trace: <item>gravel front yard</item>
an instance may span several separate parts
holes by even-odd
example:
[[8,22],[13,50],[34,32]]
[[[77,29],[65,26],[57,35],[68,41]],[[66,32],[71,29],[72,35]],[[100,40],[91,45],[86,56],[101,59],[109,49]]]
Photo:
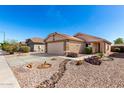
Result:
[[114,61],[105,61],[99,66],[94,65],[84,62],[82,65],[78,66],[74,65],[70,63],[67,64],[67,69],[64,75],[59,81],[56,85],[57,88],[106,88],[113,87],[111,88],[116,87],[116,88],[119,87],[124,87],[124,58],[114,58]]
[[[62,58],[56,58],[56,60],[50,60],[54,57],[44,58],[46,59],[42,58],[40,60],[38,56],[38,58],[30,58],[30,56],[24,56],[26,57],[21,56],[23,57],[19,56],[21,57],[6,57],[7,60],[9,65],[14,73],[19,83],[22,88],[30,88],[35,87],[45,80],[50,78],[59,68],[59,64],[63,61],[65,60]],[[44,63],[45,60],[48,63],[52,64],[52,66],[50,68],[38,69],[37,68],[38,65],[42,63]],[[32,68],[30,69],[26,67],[27,64],[31,64],[29,63],[33,64]],[[19,63],[20,62],[22,63]]]
[[[71,62],[70,60],[66,65],[66,69],[63,75],[55,85],[56,88],[110,88],[108,87],[115,88],[113,87],[119,88],[117,87],[123,88],[124,86],[124,56],[123,58],[124,54],[121,54],[121,58],[117,57],[115,57],[117,55],[114,55],[114,59],[113,61],[103,61],[101,65],[93,65],[89,63],[85,62],[81,65],[78,66]],[[64,58],[56,57],[55,56],[56,60],[50,60],[54,57],[45,57],[27,56],[23,57],[6,57],[6,59],[8,62],[8,63],[13,71],[21,87],[25,87],[29,88],[31,87],[35,87],[45,80],[49,80],[50,77],[57,71],[58,71],[60,63],[64,61],[65,60]],[[40,64],[45,62],[43,61],[48,61],[46,62],[52,64],[52,67],[51,67],[47,69],[39,69],[35,68]],[[25,68],[25,64],[30,64],[28,63],[33,63],[33,67],[34,68],[30,69]]]

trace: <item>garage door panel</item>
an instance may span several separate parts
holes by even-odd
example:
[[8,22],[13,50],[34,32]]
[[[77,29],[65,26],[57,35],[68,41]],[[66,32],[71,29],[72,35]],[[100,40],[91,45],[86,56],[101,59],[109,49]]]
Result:
[[47,50],[48,54],[52,54],[63,55],[64,53],[64,42],[54,42],[52,43],[48,43],[48,52]]

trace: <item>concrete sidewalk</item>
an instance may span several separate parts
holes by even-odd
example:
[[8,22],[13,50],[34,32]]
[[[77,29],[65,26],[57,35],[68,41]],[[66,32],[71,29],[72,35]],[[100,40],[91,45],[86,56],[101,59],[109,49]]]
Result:
[[4,56],[2,55],[2,51],[0,51],[0,88],[19,88],[20,87],[17,81],[17,80],[14,75],[7,63]]

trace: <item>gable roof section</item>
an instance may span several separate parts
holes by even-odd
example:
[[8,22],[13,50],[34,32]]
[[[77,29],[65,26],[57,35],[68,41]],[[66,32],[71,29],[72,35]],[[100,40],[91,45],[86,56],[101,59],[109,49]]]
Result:
[[35,38],[30,38],[25,41],[28,42],[30,41],[34,43],[44,43],[44,39],[37,37],[33,37]]
[[[81,39],[85,41],[86,42],[98,42],[103,41],[109,44],[110,44],[112,43],[108,41],[108,40],[98,37],[85,34],[81,33],[77,33],[77,34],[73,36]],[[78,37],[79,36],[81,37]]]
[[44,40],[47,40],[50,36],[57,35],[61,36],[65,39],[62,40],[69,40],[80,41],[84,41],[80,39],[75,37],[64,34],[59,33],[55,32],[50,34],[49,34],[47,38]]

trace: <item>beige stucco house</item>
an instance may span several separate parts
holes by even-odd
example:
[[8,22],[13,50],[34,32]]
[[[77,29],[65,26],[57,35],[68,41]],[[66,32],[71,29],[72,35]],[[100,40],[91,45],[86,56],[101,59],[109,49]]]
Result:
[[29,46],[32,52],[36,52],[45,53],[46,49],[45,51],[45,44],[44,39],[36,37],[34,38],[26,39],[26,43],[28,47]]
[[67,52],[83,53],[84,53],[84,51],[85,47],[90,46],[92,47],[92,53],[96,53],[103,52],[105,54],[109,54],[111,50],[111,42],[108,41],[104,39],[97,37],[85,34],[79,33],[75,34],[77,35],[71,36],[63,34],[61,34],[56,32],[54,33],[53,33],[49,35],[48,36],[45,40],[46,46],[46,53],[51,54],[63,55]]
[[91,46],[92,48],[93,53],[96,53],[101,52],[105,54],[109,54],[111,50],[111,42],[109,42],[109,41],[102,38],[97,37],[85,34],[81,33],[77,33],[77,34],[73,36],[82,40],[84,40],[85,47],[86,46]]
[[65,34],[61,34],[56,32],[54,33],[53,33],[49,35],[48,36],[45,40],[46,44],[46,52],[49,54],[63,55],[67,52],[73,52],[80,53],[82,50],[84,46],[83,40],[84,42],[84,40],[79,39],[75,37],[66,35]]

